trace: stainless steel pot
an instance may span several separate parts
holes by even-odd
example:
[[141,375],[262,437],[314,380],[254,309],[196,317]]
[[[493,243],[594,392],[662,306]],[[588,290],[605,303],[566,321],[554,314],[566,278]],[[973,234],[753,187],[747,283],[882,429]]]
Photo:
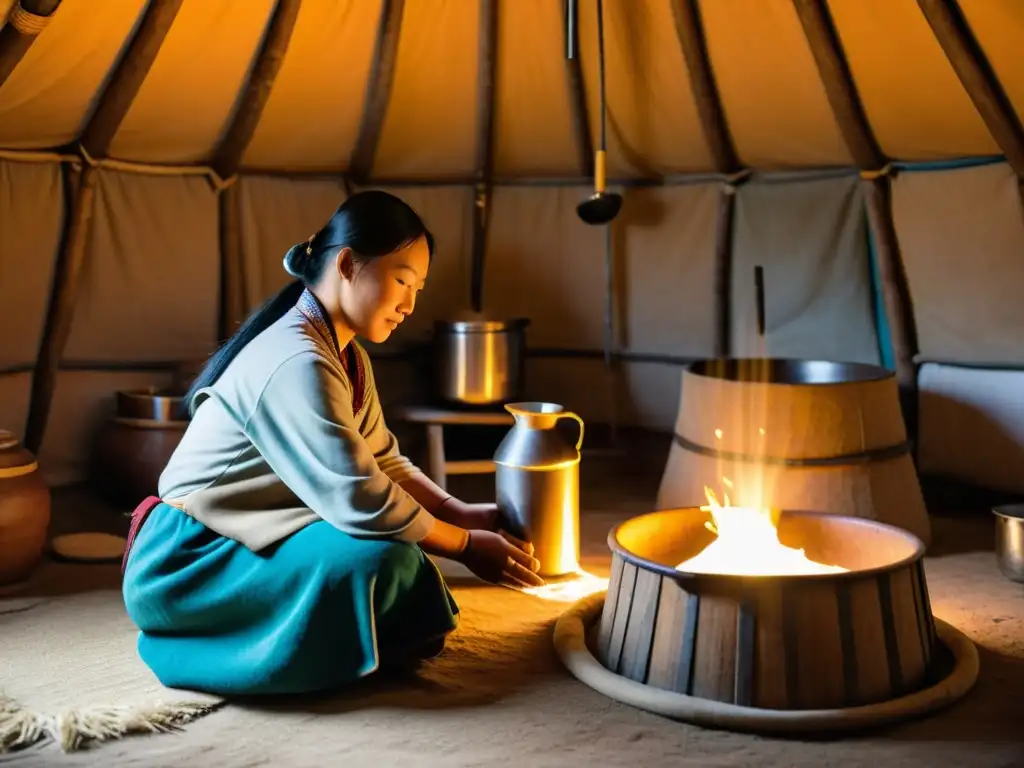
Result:
[[436,393],[441,400],[470,405],[495,405],[521,399],[524,381],[526,344],[525,331],[530,321],[524,317],[508,320],[466,320],[436,321],[434,328],[434,364]]
[[1024,583],[1024,503],[993,507],[993,512],[996,518],[996,534],[995,549],[998,568],[1004,576],[1014,582]]
[[146,389],[116,392],[116,416],[120,418],[139,419],[162,422],[188,421],[187,410],[184,403],[184,394],[155,387],[150,387]]

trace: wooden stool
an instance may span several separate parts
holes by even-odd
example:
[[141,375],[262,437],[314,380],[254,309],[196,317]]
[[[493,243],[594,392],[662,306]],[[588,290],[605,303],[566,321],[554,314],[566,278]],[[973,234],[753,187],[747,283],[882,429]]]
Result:
[[452,474],[486,474],[495,472],[494,462],[489,459],[449,461],[445,457],[444,430],[445,425],[513,425],[514,418],[506,411],[465,411],[426,406],[401,406],[393,411],[397,419],[410,423],[426,424],[427,448],[427,462],[426,473],[441,489],[446,489],[447,475]]

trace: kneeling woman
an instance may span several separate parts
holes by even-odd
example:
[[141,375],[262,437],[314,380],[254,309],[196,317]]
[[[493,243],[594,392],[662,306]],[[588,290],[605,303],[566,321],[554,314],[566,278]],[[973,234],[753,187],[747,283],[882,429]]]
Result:
[[433,258],[434,239],[416,213],[400,199],[376,190],[351,196],[312,238],[288,250],[284,266],[296,280],[254,313],[210,360],[185,398],[193,418],[159,482],[159,498],[148,499],[136,511],[125,557],[123,591],[128,614],[141,631],[137,650],[164,685],[232,695],[303,692],[331,688],[373,672],[381,665],[435,656],[455,626],[458,608],[427,552],[457,560],[486,581],[523,586],[541,585],[530,545],[498,532],[499,514],[493,504],[468,504],[447,495],[404,457],[383,417],[369,360],[354,336],[380,343],[412,312]]

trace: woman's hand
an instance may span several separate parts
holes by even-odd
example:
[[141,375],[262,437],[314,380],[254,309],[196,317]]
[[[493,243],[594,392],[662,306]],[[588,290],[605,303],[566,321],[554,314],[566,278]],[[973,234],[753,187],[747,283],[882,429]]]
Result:
[[515,536],[522,533],[506,519],[499,509],[498,505],[493,503],[467,503],[451,496],[442,506],[439,512],[444,520],[468,531],[477,530],[492,531],[498,533],[507,534],[505,538],[518,546],[528,555],[534,555],[534,545]]
[[436,514],[447,522],[468,530],[481,530],[496,531],[501,527],[502,517],[496,503],[466,503],[452,496],[443,503]]
[[485,530],[497,532],[503,530],[513,533],[517,533],[495,503],[468,503],[451,496],[441,506],[437,514],[448,522],[468,530]]
[[532,546],[518,540],[508,534],[479,529],[471,529],[468,544],[458,560],[477,576],[487,582],[517,587],[543,586],[545,582],[536,573],[540,564],[526,550],[527,546],[532,552]]

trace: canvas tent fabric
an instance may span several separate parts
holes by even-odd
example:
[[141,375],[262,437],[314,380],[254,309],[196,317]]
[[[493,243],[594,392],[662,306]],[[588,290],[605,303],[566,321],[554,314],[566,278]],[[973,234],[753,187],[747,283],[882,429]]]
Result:
[[[625,206],[612,228],[614,341],[620,362],[610,396],[604,373],[605,232],[579,222],[574,206],[592,191],[588,154],[598,137],[597,0],[578,0],[581,98],[566,53],[564,0],[124,0],[98,8],[88,0],[0,0],[0,226],[0,426],[24,435],[33,398],[33,375],[53,378],[39,459],[51,483],[82,478],[93,430],[109,411],[114,390],[168,384],[174,365],[206,357],[217,343],[225,314],[237,319],[285,283],[280,260],[288,246],[309,236],[353,189],[384,187],[414,204],[438,235],[439,255],[414,320],[376,353],[385,397],[416,390],[401,350],[426,338],[433,321],[469,308],[477,182],[486,183],[487,221],[482,295],[484,312],[531,318],[528,396],[562,403],[593,423],[610,419],[669,432],[676,419],[681,365],[692,358],[757,350],[752,269],[766,269],[768,354],[884,363],[901,350],[920,366],[922,461],[929,467],[1024,491],[1024,472],[969,460],[974,440],[1003,456],[1021,455],[1024,427],[1013,394],[1024,360],[1024,219],[1021,198],[1024,10],[1016,0],[605,0],[609,177]],[[84,242],[70,309],[53,299],[67,271],[68,232],[84,221]],[[967,66],[953,54],[941,19],[953,18],[978,43]],[[904,276],[909,335],[893,311],[892,264]],[[945,415],[969,402],[986,413],[984,421]],[[821,51],[830,38],[844,65],[831,68]],[[68,330],[60,344],[51,325],[58,309]],[[815,18],[824,18],[834,35],[814,38]],[[88,133],[104,120],[111,134],[102,141]],[[110,94],[135,78],[121,105]],[[489,110],[491,149],[479,138]]]

